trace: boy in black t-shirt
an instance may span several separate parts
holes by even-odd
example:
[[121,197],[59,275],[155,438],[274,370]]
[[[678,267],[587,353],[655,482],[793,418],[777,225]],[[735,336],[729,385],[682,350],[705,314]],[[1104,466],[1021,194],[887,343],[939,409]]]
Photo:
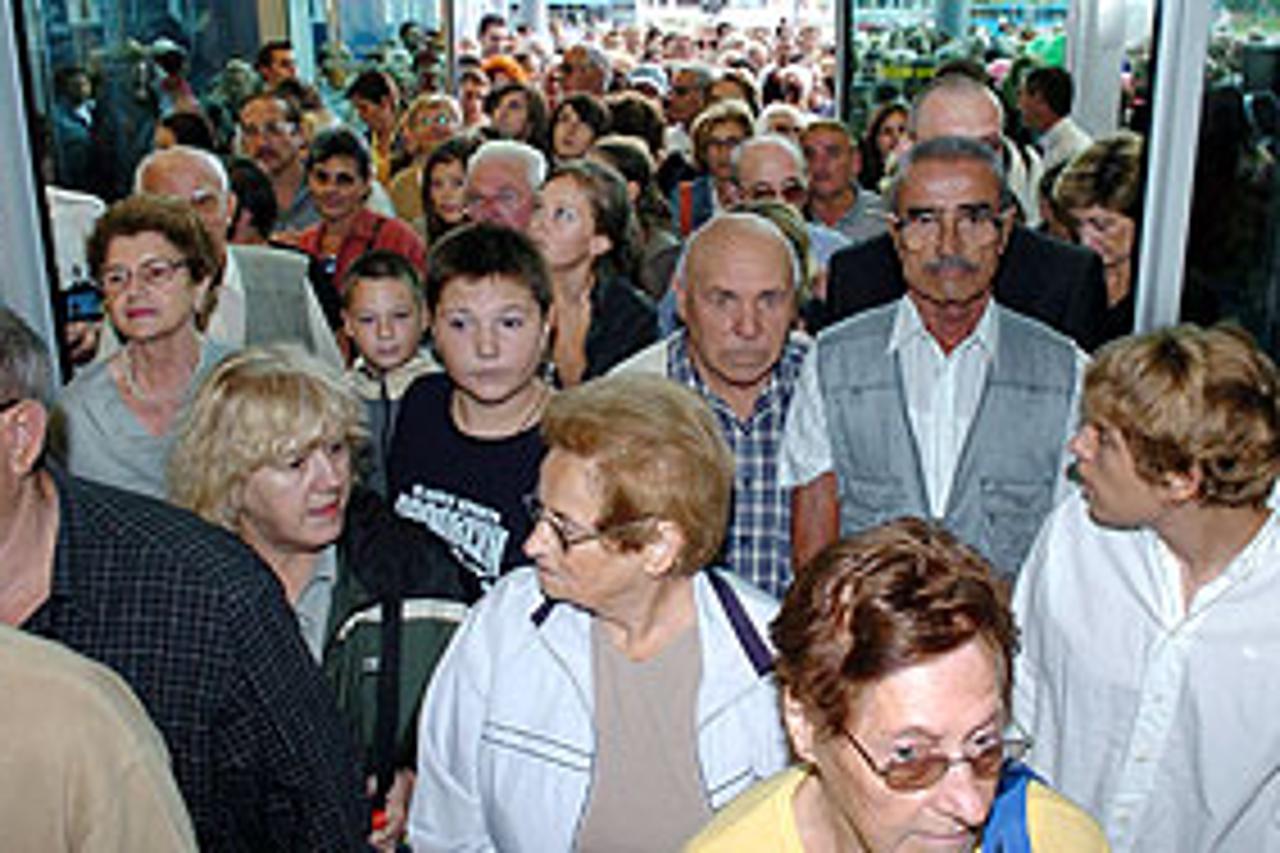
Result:
[[543,409],[553,392],[540,376],[549,332],[550,280],[541,256],[524,234],[489,224],[474,224],[452,232],[434,246],[428,261],[427,301],[434,343],[446,373],[419,377],[404,396],[388,460],[389,499],[399,515],[421,523],[449,543],[457,557],[488,584],[503,572],[526,562],[520,550],[532,524],[522,506],[522,497],[535,491],[544,448],[537,430]]

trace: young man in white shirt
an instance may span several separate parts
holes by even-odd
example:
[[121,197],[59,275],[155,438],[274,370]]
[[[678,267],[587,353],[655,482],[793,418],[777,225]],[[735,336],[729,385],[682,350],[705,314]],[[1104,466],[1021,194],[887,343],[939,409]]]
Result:
[[1280,468],[1280,420],[1277,369],[1241,330],[1184,326],[1118,341],[1103,350],[1086,373],[1080,430],[1070,444],[1081,489],[1059,505],[1046,523],[1020,575],[1014,606],[1025,640],[1015,679],[1015,716],[1033,738],[1032,766],[1049,782],[1099,818],[1116,851],[1280,850],[1280,731],[1274,699],[1280,686],[1280,529],[1266,503]]

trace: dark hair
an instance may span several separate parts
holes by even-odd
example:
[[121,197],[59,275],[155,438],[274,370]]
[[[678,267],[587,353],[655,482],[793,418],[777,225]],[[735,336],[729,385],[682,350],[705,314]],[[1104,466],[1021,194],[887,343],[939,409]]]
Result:
[[760,94],[757,86],[750,73],[736,68],[729,68],[723,70],[719,76],[713,81],[710,88],[713,88],[716,82],[727,80],[737,85],[743,96],[737,99],[744,102],[748,107],[753,117],[760,113]]
[[390,77],[387,73],[377,69],[367,69],[358,75],[346,90],[346,97],[351,100],[361,98],[375,103],[379,103],[388,97],[394,97],[395,89]]
[[778,676],[788,691],[830,731],[843,730],[860,691],[895,672],[957,649],[974,638],[984,642],[996,658],[1002,698],[1008,711],[1012,686],[1012,664],[1018,647],[1017,629],[1008,604],[1008,586],[995,576],[988,562],[941,527],[916,518],[903,518],[832,544],[799,572],[769,630],[778,653]]
[[500,14],[491,12],[483,15],[480,19],[477,29],[477,37],[483,37],[487,30],[494,26],[501,26],[505,28],[507,26],[507,22],[504,16]]
[[510,95],[517,93],[524,94],[527,112],[527,121],[524,135],[516,138],[531,145],[545,153],[549,151],[550,122],[546,98],[537,88],[526,83],[513,82],[501,86],[488,92],[483,105],[485,113],[492,117],[501,101]]
[[608,132],[610,124],[609,109],[601,99],[593,95],[585,93],[576,93],[566,97],[558,103],[551,117],[551,128],[553,132],[553,146],[554,144],[554,129],[564,111],[571,108],[580,121],[592,128],[596,138]]
[[212,152],[217,152],[214,130],[208,119],[203,114],[186,111],[180,111],[167,114],[160,119],[159,124],[170,131],[174,136],[177,144],[198,148]]
[[607,95],[604,101],[610,112],[610,133],[635,137],[643,141],[647,147],[650,155],[656,160],[660,155],[664,146],[665,120],[659,107],[650,99],[634,91],[626,91]]
[[363,253],[349,266],[344,274],[342,291],[344,308],[349,308],[359,280],[375,278],[387,278],[399,280],[408,287],[416,303],[420,306],[424,304],[425,296],[421,278],[412,263],[402,255],[394,251],[382,249],[376,249]]
[[457,278],[478,279],[499,276],[527,286],[543,314],[549,310],[551,299],[550,275],[541,254],[527,235],[505,227],[482,222],[463,225],[453,230],[432,246],[427,263],[428,272],[426,290],[428,309],[434,313],[446,286]]
[[183,257],[193,283],[209,277],[217,270],[217,262],[211,240],[201,221],[188,202],[161,196],[145,194],[128,197],[115,203],[99,218],[86,243],[86,256],[92,278],[100,279],[111,241],[119,237],[129,237],[150,232],[158,233],[174,246]]
[[1023,86],[1027,93],[1040,97],[1054,114],[1060,117],[1068,116],[1071,111],[1074,95],[1074,89],[1071,75],[1066,70],[1056,67],[1039,67],[1026,74],[1023,80]]
[[277,95],[295,102],[298,106],[300,111],[316,111],[325,109],[323,98],[315,87],[295,78],[290,78],[281,81],[273,90]]
[[252,159],[236,156],[229,161],[227,170],[230,187],[235,194],[238,202],[237,219],[240,210],[248,210],[252,227],[265,236],[272,234],[279,211],[278,204],[271,181],[264,171]]
[[292,51],[293,47],[291,41],[284,39],[271,40],[263,44],[258,51],[255,61],[255,68],[260,69],[265,68],[270,66],[274,60],[274,54],[276,51],[287,50]]
[[464,175],[464,182],[468,162],[480,144],[480,140],[471,134],[460,134],[449,139],[437,146],[428,156],[424,164],[421,175],[422,208],[424,212],[426,237],[429,244],[453,229],[457,225],[444,222],[435,211],[430,198],[432,172],[439,166],[446,163],[455,162],[462,164]]
[[369,180],[371,172],[371,160],[369,151],[363,139],[353,130],[345,126],[340,126],[323,130],[315,136],[310,145],[306,163],[308,172],[317,165],[334,157],[343,156],[352,158],[356,163],[357,171],[363,180]]
[[647,230],[658,228],[670,229],[671,211],[656,182],[654,162],[646,146],[639,138],[615,133],[598,139],[590,149],[603,158],[630,183],[638,184],[639,192],[634,207],[640,225]]
[[907,119],[910,115],[910,108],[906,103],[896,100],[891,100],[879,105],[874,112],[863,137],[861,146],[862,156],[862,167],[859,177],[859,182],[863,187],[876,191],[879,183],[885,175],[886,163],[879,150],[877,138],[883,125],[895,114],[901,114]]

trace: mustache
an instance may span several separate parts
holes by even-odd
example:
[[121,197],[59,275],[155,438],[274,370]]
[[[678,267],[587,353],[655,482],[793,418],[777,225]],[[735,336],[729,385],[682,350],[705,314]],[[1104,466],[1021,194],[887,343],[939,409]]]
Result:
[[925,268],[929,274],[938,274],[951,272],[969,274],[975,274],[978,270],[978,265],[960,255],[943,255],[926,263]]

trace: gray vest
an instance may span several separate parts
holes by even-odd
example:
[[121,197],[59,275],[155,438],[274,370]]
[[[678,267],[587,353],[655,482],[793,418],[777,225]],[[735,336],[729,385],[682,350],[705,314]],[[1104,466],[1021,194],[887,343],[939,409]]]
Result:
[[[990,559],[999,573],[1014,577],[1044,517],[1050,512],[1066,426],[1075,415],[1070,408],[1077,383],[1076,358],[1070,341],[1039,323],[997,306],[998,347],[956,469],[945,516],[935,520]],[[898,356],[886,352],[898,306],[894,303],[854,316],[823,333],[817,341],[819,381],[827,417],[839,493],[842,535],[848,535],[904,515],[931,517],[919,453],[911,428]]]
[[244,288],[246,301],[245,346],[284,342],[293,342],[301,345],[310,352],[317,353],[317,342],[312,339],[307,313],[307,300],[310,295],[310,284],[307,279],[308,261],[304,254],[266,247],[250,246],[230,246],[229,251],[234,253]]

